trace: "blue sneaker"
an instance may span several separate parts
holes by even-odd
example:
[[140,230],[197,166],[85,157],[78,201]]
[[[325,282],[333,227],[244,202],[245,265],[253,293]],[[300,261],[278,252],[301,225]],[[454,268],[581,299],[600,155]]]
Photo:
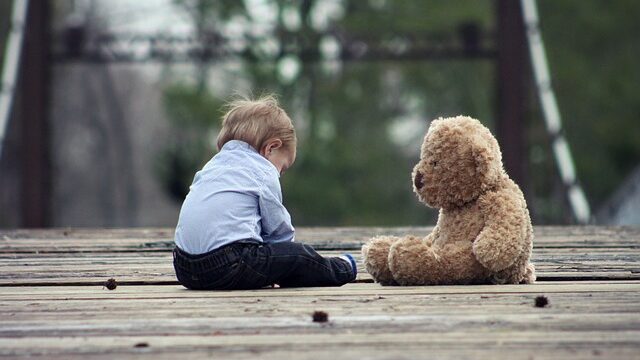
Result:
[[354,279],[357,275],[357,267],[356,262],[354,258],[351,254],[345,254],[341,256],[340,257],[340,258],[346,261],[350,264]]

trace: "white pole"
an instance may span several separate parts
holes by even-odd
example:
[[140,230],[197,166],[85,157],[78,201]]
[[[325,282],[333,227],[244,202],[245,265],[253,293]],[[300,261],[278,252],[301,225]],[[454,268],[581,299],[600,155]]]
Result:
[[22,47],[28,0],[14,0],[12,8],[11,26],[5,48],[4,65],[0,82],[0,158],[1,158],[5,135],[8,122],[11,112],[13,99],[16,86],[17,72],[18,74],[20,57]]
[[577,180],[574,164],[568,143],[561,131],[562,127],[561,116],[551,82],[543,40],[540,31],[536,0],[521,0],[524,21],[529,47],[529,51],[540,101],[548,133],[552,138],[552,149],[561,178],[567,189],[567,197],[574,216],[578,223],[585,224],[589,222],[591,215],[589,204],[585,195]]

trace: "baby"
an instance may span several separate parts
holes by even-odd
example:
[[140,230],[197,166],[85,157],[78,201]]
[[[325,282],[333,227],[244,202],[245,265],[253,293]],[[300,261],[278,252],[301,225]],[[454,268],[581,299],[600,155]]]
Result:
[[295,232],[289,213],[283,204],[279,177],[295,162],[297,138],[291,120],[272,95],[256,100],[238,100],[229,104],[229,111],[224,115],[217,141],[218,153],[196,174],[180,212],[175,234],[174,267],[179,283],[190,289],[255,289],[275,284],[285,287],[322,286],[340,286],[355,279],[358,270],[353,257],[348,254],[340,257],[326,258],[320,255],[310,246],[294,242]]

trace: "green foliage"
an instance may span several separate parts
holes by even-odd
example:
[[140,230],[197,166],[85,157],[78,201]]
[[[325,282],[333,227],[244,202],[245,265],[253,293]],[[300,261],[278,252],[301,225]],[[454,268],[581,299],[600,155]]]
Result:
[[[281,49],[304,49],[312,53],[320,51],[327,33],[361,39],[382,39],[389,45],[400,46],[407,41],[427,41],[444,37],[455,43],[460,43],[460,27],[473,22],[483,34],[495,34],[494,1],[348,0],[338,2],[340,13],[322,27],[313,22],[321,8],[334,2],[314,0],[271,0],[260,3],[277,11],[276,23],[260,33],[245,36],[246,48],[236,61],[241,64],[242,79],[226,78],[227,95],[249,83],[254,93],[271,92],[279,94],[284,107],[292,117],[299,133],[298,161],[282,179],[285,201],[297,225],[410,225],[431,223],[435,218],[435,212],[418,203],[411,191],[410,171],[417,160],[419,145],[429,120],[441,116],[464,114],[476,117],[492,128],[495,115],[495,63],[487,60],[462,61],[346,62],[336,66],[326,60],[285,59]],[[633,1],[539,1],[543,35],[548,52],[552,76],[578,171],[592,205],[600,204],[640,159],[640,101],[636,87],[640,80],[635,59],[640,58],[640,47],[635,46],[640,29],[634,14],[640,13],[640,3]],[[213,154],[207,140],[217,129],[221,100],[208,92],[206,82],[207,64],[200,64],[193,85],[177,84],[166,88],[165,105],[177,135],[161,158],[167,165],[161,172],[166,186],[180,201],[195,170]],[[562,202],[564,197],[533,88],[528,104],[531,111],[528,126],[530,186],[533,192],[531,206],[538,223],[554,223],[571,221]],[[178,0],[178,4],[193,18],[199,40],[204,41],[240,18],[248,23],[265,20],[251,11],[252,1]],[[400,140],[393,138],[390,130],[409,118],[423,119],[415,134]],[[288,77],[282,74],[283,60],[291,60],[299,64],[298,73]],[[297,12],[301,23],[294,29],[287,23],[285,12]],[[269,50],[268,42],[276,42],[275,50]]]
[[163,94],[163,103],[169,119],[176,127],[185,127],[197,129],[206,129],[217,126],[219,121],[219,115],[222,102],[205,90],[201,90],[194,86],[182,83],[178,83],[166,87]]
[[222,102],[205,89],[200,89],[196,86],[179,83],[167,86],[164,90],[163,101],[168,118],[173,126],[167,145],[157,156],[156,161],[155,172],[166,191],[177,201],[182,201],[188,192],[193,176],[212,154],[210,142],[211,133],[218,127],[219,115]]
[[170,144],[160,152],[157,158],[155,169],[156,173],[162,184],[166,192],[176,201],[182,201],[188,193],[194,174],[202,165],[204,143],[200,142],[187,142],[179,144],[175,142]]
[[415,35],[419,34],[426,35],[425,31],[440,33],[446,33],[457,30],[459,25],[466,22],[475,22],[483,28],[491,28],[493,19],[493,2],[488,0],[471,1],[467,0],[441,1],[426,1],[422,0],[402,1],[370,1],[352,0],[346,2],[346,16],[341,23],[347,31],[358,33],[373,34],[382,34],[392,36],[406,34]]
[[[640,24],[637,20],[637,15],[640,11],[640,2],[630,0],[610,1],[586,1],[572,0],[556,1],[539,1],[542,32],[547,48],[549,63],[568,140],[574,154],[578,176],[584,186],[592,207],[597,209],[640,161],[640,96],[636,86],[640,83],[640,71],[636,60],[640,57],[638,38],[640,34]],[[550,152],[544,138],[538,138],[533,142],[544,144],[543,151]],[[552,194],[546,193],[545,197],[552,199]]]
[[[420,142],[429,118],[464,113],[491,120],[492,92],[484,91],[484,85],[492,81],[493,69],[490,63],[478,62],[421,63],[417,62],[387,63],[344,63],[339,70],[327,70],[327,63],[322,61],[302,62],[300,71],[293,81],[284,79],[279,72],[279,57],[262,50],[261,39],[249,43],[245,56],[244,73],[255,90],[281,94],[283,105],[290,113],[299,130],[300,141],[297,162],[282,180],[285,201],[298,225],[397,225],[424,224],[434,221],[436,213],[417,202],[411,190],[410,172],[417,159]],[[420,1],[384,2],[349,1],[344,3],[345,15],[330,24],[333,28],[363,36],[394,40],[407,36],[417,36],[426,31],[456,33],[459,23],[473,21],[481,25],[491,23],[491,10],[489,1],[473,3],[433,3]],[[168,113],[178,128],[184,125],[208,127],[207,114],[214,112],[215,103],[194,97],[194,87],[175,86],[168,89],[165,101]],[[302,22],[299,30],[282,34],[281,43],[319,50],[323,31],[313,24],[313,10],[322,3],[317,1],[276,1],[279,10],[292,6],[299,12]],[[407,115],[424,119],[420,134],[414,134],[414,142],[409,152],[391,139],[389,129]],[[243,8],[225,9],[224,4],[207,4],[202,8],[209,18],[228,19],[230,13],[242,15]],[[416,108],[408,109],[402,102],[411,97],[421,99]],[[280,15],[274,29],[286,29]],[[216,24],[202,20],[207,24],[220,27],[224,20]],[[383,21],[385,26],[369,26]],[[204,28],[204,32],[216,30]],[[176,155],[167,159],[179,159]]]
[[209,24],[209,26],[214,26],[217,21],[229,20],[233,15],[240,14],[244,14],[246,11],[243,1],[233,0],[174,0],[175,4],[183,9],[188,14],[191,16],[197,26],[207,26],[204,24]]
[[[382,76],[370,76],[374,74],[383,74],[379,65],[358,66],[344,71],[342,76],[331,79],[322,77],[319,66],[311,66],[302,77],[320,77],[313,85],[314,98],[309,100],[310,126],[309,133],[300,146],[301,152],[296,165],[283,181],[287,199],[298,222],[305,224],[338,224],[385,225],[420,222],[429,216],[420,208],[416,212],[415,201],[411,192],[410,174],[414,159],[407,159],[391,141],[387,129],[394,110],[383,102],[372,102],[370,96],[377,96],[385,91],[385,85]],[[361,105],[368,102],[368,106]]]

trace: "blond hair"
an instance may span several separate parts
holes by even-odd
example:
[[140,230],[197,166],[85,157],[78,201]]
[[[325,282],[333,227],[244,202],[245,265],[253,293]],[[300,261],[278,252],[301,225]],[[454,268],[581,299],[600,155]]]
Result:
[[291,120],[287,114],[279,105],[277,99],[274,95],[267,95],[255,100],[246,98],[242,98],[231,101],[226,106],[227,111],[222,119],[222,127],[217,138],[217,147],[219,151],[223,147],[225,143],[231,140],[240,140],[246,142],[259,151],[265,146],[268,141],[274,139],[280,139],[283,143],[283,147],[290,148],[295,146],[297,141],[294,127]]

